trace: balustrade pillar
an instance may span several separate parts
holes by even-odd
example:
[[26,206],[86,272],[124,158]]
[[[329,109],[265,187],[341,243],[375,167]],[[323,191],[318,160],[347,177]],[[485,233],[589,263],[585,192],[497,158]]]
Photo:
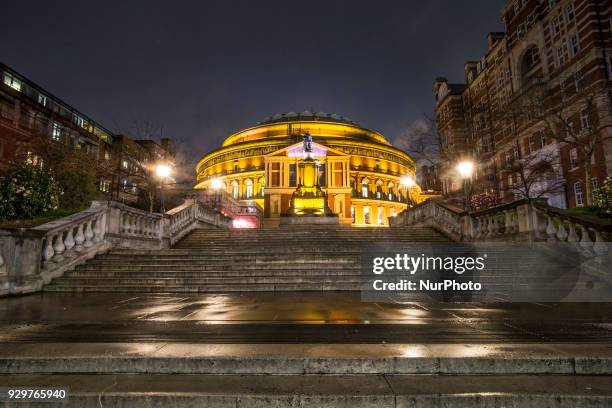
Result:
[[92,246],[93,245],[92,241],[93,235],[92,227],[91,226],[92,222],[91,220],[86,222],[84,236],[85,236],[84,247],[88,248]]
[[81,252],[83,248],[83,244],[85,240],[84,230],[84,226],[81,222],[81,224],[79,224],[77,228],[77,232],[75,236],[75,251],[77,252]]
[[73,255],[72,249],[75,245],[76,244],[73,236],[73,231],[74,227],[70,227],[67,231],[65,241],[64,239],[65,251],[64,256],[69,257]]
[[568,234],[565,228],[563,220],[559,219],[557,219],[559,223],[557,234],[556,233],[557,240],[563,242],[567,240]]

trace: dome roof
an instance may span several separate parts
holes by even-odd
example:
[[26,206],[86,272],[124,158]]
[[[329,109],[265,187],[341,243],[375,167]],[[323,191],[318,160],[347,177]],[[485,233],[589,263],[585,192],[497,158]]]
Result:
[[329,122],[336,122],[357,125],[356,123],[351,120],[336,113],[330,114],[323,112],[312,112],[309,110],[305,110],[299,113],[293,112],[278,114],[264,118],[264,119],[255,125],[259,125],[292,121],[317,121],[317,120]]

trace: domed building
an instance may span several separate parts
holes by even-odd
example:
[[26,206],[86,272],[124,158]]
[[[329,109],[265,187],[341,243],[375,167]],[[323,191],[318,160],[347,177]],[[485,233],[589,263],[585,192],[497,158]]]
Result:
[[226,138],[221,147],[205,155],[196,165],[197,179],[196,188],[223,188],[236,199],[257,202],[264,210],[264,225],[277,226],[282,215],[289,211],[292,194],[300,184],[299,162],[304,156],[304,134],[312,135],[311,149],[316,159],[318,185],[325,194],[329,209],[338,215],[340,223],[361,226],[388,226],[388,217],[395,215],[405,209],[411,196],[413,202],[418,200],[418,186],[411,186],[410,181],[415,179],[415,163],[407,153],[393,146],[379,133],[361,126],[346,118],[336,114],[306,111],[299,113],[278,114],[267,118],[252,127],[233,134]]

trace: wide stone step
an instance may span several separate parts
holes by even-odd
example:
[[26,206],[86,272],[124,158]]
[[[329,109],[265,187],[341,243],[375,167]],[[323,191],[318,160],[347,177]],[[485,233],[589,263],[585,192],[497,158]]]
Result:
[[135,278],[171,277],[178,278],[219,277],[246,277],[269,276],[349,276],[360,276],[360,271],[357,269],[348,269],[344,268],[335,270],[326,269],[316,270],[258,270],[244,271],[240,270],[218,271],[208,271],[204,272],[194,271],[175,270],[155,271],[141,271],[137,272],[105,270],[96,270],[84,271],[80,270],[67,272],[64,277],[84,277]]
[[289,292],[312,291],[359,291],[360,285],[356,283],[328,284],[314,283],[266,284],[242,284],[238,285],[214,284],[203,286],[157,286],[123,285],[113,284],[112,286],[96,285],[82,285],[74,286],[68,285],[58,282],[45,286],[44,291],[67,292],[120,292],[137,293],[141,292],[146,293],[212,293],[235,292]]
[[41,348],[22,344],[6,344],[0,356],[0,375],[20,374],[85,373],[92,374],[133,373],[186,374],[222,375],[226,374],[273,375],[315,374],[326,375],[449,375],[549,375],[612,376],[612,354],[607,344],[584,344],[579,347],[567,343],[490,345],[430,344],[426,347],[412,344],[276,344],[216,344],[172,343],[161,349],[155,343],[140,350],[127,343],[118,343],[115,348],[107,343],[77,343],[77,349],[46,346],[50,353],[40,353]]
[[166,262],[185,263],[197,262],[204,263],[222,263],[226,262],[247,263],[257,263],[261,264],[268,263],[291,262],[298,263],[312,263],[310,264],[337,262],[348,263],[360,259],[360,254],[328,254],[306,255],[298,253],[292,254],[277,254],[273,255],[259,254],[248,256],[244,256],[236,254],[216,255],[153,255],[149,256],[141,255],[117,255],[99,256],[90,261],[94,263],[105,262],[117,262],[122,263],[126,262],[139,263],[162,263]]
[[294,266],[298,268],[303,268],[327,266],[339,268],[348,267],[359,264],[359,258],[334,258],[330,257],[320,258],[305,258],[294,256],[296,257],[283,257],[267,258],[262,259],[258,257],[252,258],[220,259],[198,258],[186,258],[182,259],[166,258],[139,259],[121,258],[101,258],[95,259],[82,266],[87,268],[110,267],[133,267],[140,266],[144,268],[160,266],[161,267],[169,266],[201,268],[209,267],[209,269],[219,267],[238,265],[242,268],[282,268],[286,266]]
[[342,275],[338,276],[318,276],[314,277],[306,276],[291,276],[287,277],[281,276],[231,277],[199,277],[195,278],[175,277],[136,278],[126,277],[76,277],[70,276],[63,280],[61,284],[67,286],[71,285],[75,286],[96,284],[97,285],[110,285],[114,283],[118,285],[142,285],[146,286],[189,285],[202,286],[220,284],[230,285],[251,284],[287,284],[291,283],[300,284],[305,283],[309,284],[341,283],[347,282],[354,283],[359,283],[359,275]]
[[[301,376],[188,375],[146,374],[99,375],[73,374],[55,374],[48,377],[37,375],[0,376],[0,381],[9,386],[37,385],[50,383],[61,384],[69,389],[69,403],[61,406],[85,408],[98,408],[102,407],[129,408],[171,407],[180,408],[207,407],[214,408],[237,407],[243,408],[284,407],[351,408],[355,407],[381,408],[419,407],[424,408],[452,407],[459,408],[494,407],[604,407],[612,404],[612,377],[536,376],[416,376],[402,375],[380,376],[325,376],[321,375]],[[19,402],[19,407],[44,406]]]

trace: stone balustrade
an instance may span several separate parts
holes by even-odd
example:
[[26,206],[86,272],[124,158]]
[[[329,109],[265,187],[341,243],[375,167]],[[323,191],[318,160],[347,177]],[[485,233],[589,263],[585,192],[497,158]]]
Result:
[[184,204],[162,215],[139,210],[117,202],[93,202],[89,209],[30,229],[10,230],[0,230],[0,295],[27,293],[38,291],[54,278],[95,256],[112,248],[158,249],[169,247],[195,228],[214,227],[229,228],[232,220],[195,199],[187,199]]
[[574,250],[584,259],[595,261],[601,265],[607,265],[611,259],[610,240],[612,236],[612,222],[576,215],[565,210],[548,206],[545,200],[521,200],[482,211],[469,213],[439,200],[431,199],[407,210],[391,219],[391,226],[414,225],[428,225],[441,232],[456,241],[479,242],[546,242],[561,246],[563,250]]

